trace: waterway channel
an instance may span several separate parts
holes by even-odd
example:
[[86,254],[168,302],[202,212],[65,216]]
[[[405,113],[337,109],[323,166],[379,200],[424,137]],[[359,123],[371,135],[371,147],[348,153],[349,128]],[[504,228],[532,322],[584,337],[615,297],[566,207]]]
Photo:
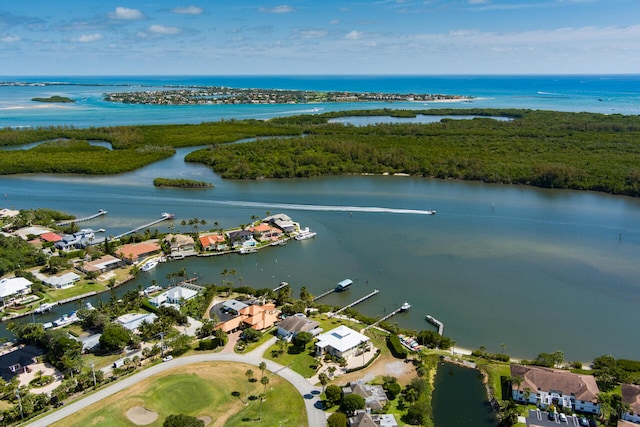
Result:
[[[453,338],[458,346],[472,349],[482,345],[497,353],[504,343],[507,354],[531,359],[541,352],[564,351],[567,360],[590,360],[604,353],[638,359],[640,341],[629,339],[629,326],[640,324],[640,287],[638,262],[640,255],[640,200],[587,192],[553,190],[398,176],[364,176],[248,181],[224,181],[205,166],[183,162],[187,149],[179,149],[175,156],[130,173],[96,177],[29,175],[0,177],[0,193],[3,207],[18,209],[45,207],[65,211],[82,218],[104,208],[110,213],[82,226],[106,229],[111,236],[158,218],[162,211],[176,214],[176,231],[192,231],[191,227],[179,223],[196,217],[207,222],[198,230],[247,224],[253,215],[283,212],[319,234],[313,239],[265,249],[255,254],[186,259],[162,265],[118,289],[117,293],[148,286],[153,279],[165,285],[167,274],[184,268],[201,278],[201,283],[221,283],[223,269],[238,271],[235,282],[257,287],[274,287],[282,280],[290,282],[296,295],[302,285],[317,295],[347,277],[355,281],[350,291],[331,295],[322,302],[343,306],[377,288],[382,292],[357,307],[369,316],[381,316],[408,300],[414,308],[392,319],[400,325],[417,330],[434,328],[424,320],[427,313],[445,323],[444,334]],[[214,188],[196,189],[155,188],[152,183],[155,177],[185,178],[211,182]],[[70,303],[41,319],[55,318],[76,308]],[[159,231],[168,232],[168,223],[160,223]],[[429,208],[437,211],[437,215],[424,215]],[[92,300],[111,297],[107,293]]]

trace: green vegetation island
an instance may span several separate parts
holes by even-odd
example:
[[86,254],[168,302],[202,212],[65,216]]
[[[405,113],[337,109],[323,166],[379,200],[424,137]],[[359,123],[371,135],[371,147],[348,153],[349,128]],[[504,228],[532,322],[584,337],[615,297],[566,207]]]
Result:
[[[432,404],[435,374],[444,361],[479,370],[499,426],[525,426],[517,420],[535,408],[572,418],[573,411],[596,425],[613,427],[630,408],[624,395],[629,388],[640,391],[640,361],[602,355],[585,367],[580,361],[566,361],[561,350],[540,353],[532,360],[513,360],[505,351],[489,353],[483,345],[472,351],[457,348],[455,340],[431,330],[407,330],[392,321],[363,315],[354,309],[324,304],[302,285],[297,296],[286,282],[274,289],[245,286],[237,271],[224,269],[220,281],[192,284],[184,268],[166,275],[172,289],[190,285],[192,292],[169,306],[158,303],[170,294],[153,279],[148,289],[133,289],[94,306],[79,307],[71,320],[60,323],[10,322],[7,327],[15,336],[15,342],[3,349],[6,356],[15,355],[22,365],[11,378],[0,379],[0,413],[4,425],[17,425],[33,418],[48,417],[57,407],[79,403],[83,408],[66,418],[45,421],[53,426],[86,425],[95,421],[112,420],[112,425],[173,425],[205,425],[222,418],[230,426],[250,422],[256,425],[309,425],[304,402],[315,398],[328,427],[347,427],[347,419],[367,407],[367,400],[355,390],[366,385],[380,390],[385,399],[373,413],[393,416],[400,426],[434,426]],[[21,310],[53,299],[50,294],[59,291],[37,278],[35,274],[83,273],[81,280],[63,291],[78,296],[87,284],[109,280],[109,289],[142,272],[132,261],[133,254],[124,255],[123,263],[101,279],[96,271],[75,268],[82,262],[119,254],[125,244],[159,244],[155,255],[170,256],[178,236],[144,232],[70,251],[55,248],[49,240],[31,235],[21,238],[18,230],[29,230],[35,225],[62,232],[58,223],[71,217],[65,213],[47,209],[20,210],[1,224],[6,233],[0,235],[0,276],[31,280],[31,291],[2,301],[6,310]],[[536,375],[545,375],[558,385],[545,385],[556,394],[561,391],[567,399],[566,383],[573,381],[584,394],[586,382],[590,394],[574,395],[576,409],[558,399],[542,401],[539,394],[548,391],[534,387]],[[322,337],[336,329],[361,335],[349,352],[317,351],[331,344]],[[298,323],[304,312],[304,320],[326,334],[302,330],[287,339],[293,327],[282,324],[288,319]],[[199,241],[200,233],[228,234],[228,230],[214,229],[204,232],[197,229],[179,236]],[[79,400],[100,390],[107,397],[90,406]],[[135,385],[110,394],[108,390],[126,377]],[[253,329],[254,316],[266,321],[272,314],[272,322]],[[597,413],[578,407],[584,405],[598,404]],[[457,404],[464,412],[467,396]],[[310,391],[301,393],[295,381]],[[189,224],[207,225],[195,218]],[[262,222],[255,217],[251,220],[254,227]],[[182,398],[197,389],[197,396]],[[283,371],[292,371],[297,381]],[[230,317],[229,306],[236,307]],[[208,249],[196,246],[199,253]]]
[[[131,171],[175,154],[175,148],[204,145],[208,147],[186,155],[186,161],[204,163],[226,179],[286,178],[357,174],[406,174],[416,176],[567,189],[598,191],[617,195],[640,196],[640,116],[505,109],[451,109],[401,110],[379,109],[337,112],[272,119],[268,121],[250,120],[233,120],[199,124],[102,127],[82,129],[60,127],[0,130],[0,147],[52,140],[29,150],[6,151],[0,159],[0,174],[44,173],[113,174]],[[353,116],[379,116],[414,117],[418,115],[454,116],[459,115],[476,117],[463,120],[444,118],[436,123],[379,124],[360,127],[341,123],[331,123],[330,119]],[[111,142],[113,150],[88,144],[87,140],[101,140]],[[253,142],[229,143],[255,137]],[[493,117],[509,118],[500,121]]]
[[104,94],[104,101],[132,104],[163,105],[242,104],[298,104],[321,103],[362,102],[414,102],[471,101],[473,98],[457,95],[433,94],[406,94],[334,91],[330,92],[298,90],[255,89],[201,86],[195,87],[192,86],[156,91],[116,92]]
[[32,98],[31,100],[36,102],[57,103],[73,103],[76,101],[72,99],[67,97],[59,96],[55,95],[57,96],[46,97],[48,98],[36,97]]
[[165,178],[158,177],[153,180],[153,185],[157,187],[164,187],[187,188],[191,189],[196,188],[209,188],[213,187],[213,184],[206,182],[194,180],[187,179],[183,179]]

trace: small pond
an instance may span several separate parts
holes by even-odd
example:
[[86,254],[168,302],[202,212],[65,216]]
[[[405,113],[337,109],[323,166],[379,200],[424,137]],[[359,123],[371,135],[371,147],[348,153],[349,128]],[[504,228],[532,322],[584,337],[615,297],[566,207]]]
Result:
[[438,366],[435,381],[432,402],[434,425],[438,427],[459,427],[463,426],[484,427],[496,427],[498,424],[487,397],[481,374],[478,370],[460,366],[455,364],[441,362]]

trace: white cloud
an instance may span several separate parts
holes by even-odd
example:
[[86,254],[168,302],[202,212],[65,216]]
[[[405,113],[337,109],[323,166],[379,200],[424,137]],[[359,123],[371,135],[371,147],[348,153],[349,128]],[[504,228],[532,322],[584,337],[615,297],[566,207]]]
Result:
[[303,30],[298,32],[301,38],[309,39],[320,38],[327,36],[328,32],[327,30]]
[[144,18],[144,14],[140,11],[136,9],[132,9],[124,7],[117,7],[115,11],[109,14],[112,19],[123,20],[135,20]]
[[172,35],[177,34],[181,32],[180,28],[171,26],[165,26],[157,24],[149,26],[149,31],[155,34],[168,35]]
[[337,25],[342,21],[339,19],[334,19],[328,22],[332,25]]
[[20,41],[22,39],[18,36],[7,36],[0,38],[0,41],[4,43],[11,43]]
[[295,11],[295,7],[288,5],[279,5],[281,6],[276,6],[272,8],[261,7],[259,10],[262,12],[267,13],[290,13]]
[[364,33],[354,30],[350,32],[345,36],[345,39],[352,40],[357,40],[361,38],[362,38],[363,34]]
[[469,0],[469,4],[473,5],[486,4],[490,2],[487,0]]
[[177,7],[173,9],[172,8],[172,12],[177,14],[194,15],[198,15],[202,14],[204,10],[200,7],[191,5],[192,6],[182,7]]
[[98,41],[104,38],[103,34],[95,33],[93,34],[85,34],[73,39],[73,41],[81,43],[88,43]]

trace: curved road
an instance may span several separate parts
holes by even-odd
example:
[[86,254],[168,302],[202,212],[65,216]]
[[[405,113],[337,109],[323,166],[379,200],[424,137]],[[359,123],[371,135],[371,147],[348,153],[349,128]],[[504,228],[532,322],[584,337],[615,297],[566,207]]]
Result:
[[309,427],[326,427],[326,417],[319,398],[320,390],[312,385],[303,377],[287,367],[269,360],[264,359],[260,356],[267,347],[272,343],[273,339],[248,354],[238,354],[222,353],[195,355],[177,358],[168,362],[160,363],[99,390],[91,395],[80,399],[38,419],[26,425],[34,427],[45,427],[89,406],[130,386],[166,370],[195,363],[203,362],[228,361],[245,363],[258,366],[261,362],[265,362],[269,371],[280,376],[294,386],[304,398],[306,408]]

